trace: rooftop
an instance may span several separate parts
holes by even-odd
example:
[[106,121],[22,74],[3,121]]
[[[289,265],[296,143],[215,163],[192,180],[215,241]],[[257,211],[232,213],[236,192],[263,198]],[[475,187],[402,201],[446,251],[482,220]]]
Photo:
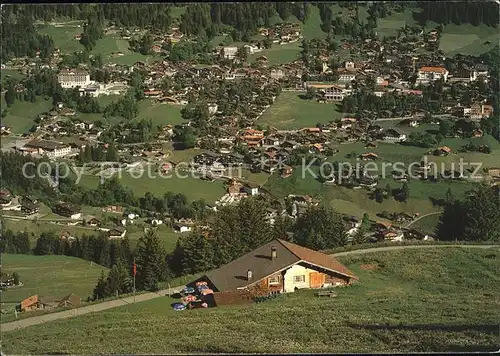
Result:
[[[227,264],[209,272],[206,275],[219,291],[233,290],[251,285],[273,274],[300,262],[305,262],[339,274],[353,278],[357,278],[353,273],[337,261],[334,257],[279,239],[270,242]],[[276,256],[273,260],[270,255],[272,246],[276,248]],[[252,270],[252,281],[247,281],[247,271]]]

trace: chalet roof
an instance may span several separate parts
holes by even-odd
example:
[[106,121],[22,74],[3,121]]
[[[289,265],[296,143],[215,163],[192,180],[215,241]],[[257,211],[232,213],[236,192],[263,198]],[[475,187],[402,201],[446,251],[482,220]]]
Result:
[[[233,290],[249,286],[273,274],[300,262],[304,262],[335,273],[353,278],[357,278],[354,274],[332,257],[316,251],[311,250],[283,240],[278,239],[270,242],[223,266],[207,273],[206,276],[214,285],[218,291]],[[271,247],[275,247],[277,255],[275,259],[271,259]],[[252,270],[252,279],[247,281],[247,271]]]
[[424,66],[419,69],[420,72],[431,72],[444,74],[447,71],[446,68],[442,67],[436,67],[428,66]]

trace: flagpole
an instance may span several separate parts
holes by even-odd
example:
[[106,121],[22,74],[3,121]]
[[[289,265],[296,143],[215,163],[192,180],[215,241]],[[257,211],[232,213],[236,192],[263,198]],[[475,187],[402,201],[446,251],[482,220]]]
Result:
[[136,291],[136,271],[135,258],[134,256],[133,269],[133,286],[134,304],[136,301],[135,297]]

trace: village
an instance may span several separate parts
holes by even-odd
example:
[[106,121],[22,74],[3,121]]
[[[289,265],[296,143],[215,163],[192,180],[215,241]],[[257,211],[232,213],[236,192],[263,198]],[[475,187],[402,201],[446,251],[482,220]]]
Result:
[[[350,58],[365,59],[340,61],[330,55],[326,41],[313,40],[310,46],[315,48],[315,67],[306,64],[313,53],[304,53],[303,58],[281,65],[268,65],[266,55],[260,55],[250,66],[245,60],[246,56],[259,52],[271,43],[279,45],[303,39],[300,26],[286,24],[257,30],[265,38],[240,47],[218,46],[211,52],[216,64],[204,65],[162,59],[153,63],[137,62],[130,66],[109,63],[104,66],[110,76],[106,82],[96,82],[85,67],[59,69],[60,53],[57,49],[46,67],[60,71],[56,78],[63,89],[78,90],[81,97],[95,97],[123,95],[130,87],[130,75],[139,72],[143,74],[142,97],[155,105],[190,107],[194,98],[203,98],[208,115],[205,119],[206,134],[195,138],[193,152],[183,170],[197,174],[197,178],[208,181],[223,180],[226,191],[214,204],[206,206],[216,212],[218,206],[236,204],[244,197],[259,195],[272,200],[272,195],[260,185],[233,175],[235,169],[289,178],[297,168],[302,157],[316,158],[320,161],[347,159],[365,163],[385,161],[385,157],[373,151],[379,145],[419,145],[421,137],[412,133],[424,125],[434,125],[438,130],[441,119],[456,123],[443,135],[459,138],[481,138],[484,134],[480,121],[493,115],[493,108],[479,87],[489,79],[488,67],[467,56],[446,58],[438,49],[440,35],[439,28],[425,31],[417,26],[401,29],[396,38],[380,40],[368,39],[360,43],[343,38],[341,48],[348,51]],[[187,130],[198,125],[195,118],[152,128],[146,141],[136,138],[143,129],[138,125],[122,122],[109,125],[106,120],[84,121],[75,109],[59,102],[49,111],[38,115],[31,130],[3,147],[3,151],[14,151],[37,157],[47,156],[51,160],[70,160],[78,167],[82,162],[77,159],[89,147],[102,147],[104,154],[112,142],[118,153],[102,170],[94,169],[91,174],[102,177],[109,173],[140,171],[150,166],[163,175],[173,171],[180,162],[175,159],[176,150],[169,149],[179,141],[178,130]],[[338,110],[354,109],[348,100],[359,95],[361,87],[367,89],[377,98],[400,98],[406,102],[420,103],[430,88],[435,91],[437,82],[442,92],[455,93],[437,109],[430,107],[431,112],[414,104],[388,110],[357,110],[356,114],[342,113],[317,124],[312,116],[308,126],[288,129],[260,124],[259,118],[272,108],[279,96],[289,92],[304,96],[306,100],[332,106]],[[91,226],[107,233],[110,239],[124,237],[131,214],[124,213],[123,217],[104,227],[95,216],[83,216],[77,206],[65,206],[63,202],[51,210],[60,217],[72,220],[67,222],[53,221],[58,224]],[[391,217],[373,222],[373,239],[403,240],[404,226],[417,217],[418,213],[391,212]],[[377,178],[366,173],[341,180],[337,178],[345,172],[338,172],[324,179],[324,184],[338,185],[352,189],[364,188],[371,194],[379,195]],[[9,200],[10,192],[2,190],[2,210],[28,217],[38,213],[36,198],[18,197]],[[177,26],[173,26],[168,34],[155,34],[152,52],[162,54],[165,42],[177,43],[184,37]],[[466,179],[458,172],[448,171],[427,176],[428,167],[422,162],[416,169],[419,179]],[[15,59],[2,66],[29,74],[34,64],[21,59]],[[339,156],[339,145],[363,143],[365,152]],[[188,232],[196,221],[173,219],[169,224],[176,232]],[[438,144],[429,150],[428,155],[438,157],[456,154],[452,149]],[[269,213],[269,220],[278,214],[294,218],[301,210],[272,209]],[[500,178],[497,167],[489,167],[480,174],[494,183]],[[130,39],[134,34],[110,25],[105,32],[121,33],[123,39]],[[471,144],[465,146],[469,150],[489,153],[491,149],[483,144]],[[355,233],[359,218],[346,215],[351,235]],[[408,175],[415,172],[391,175],[396,182],[409,182]],[[162,224],[166,217],[155,214],[148,220],[151,225]],[[477,93],[466,102],[456,99],[464,92]],[[249,95],[228,97],[246,85]],[[12,135],[10,127],[2,126],[2,137]],[[215,90],[214,83],[230,88],[227,92]],[[15,91],[21,93],[26,89],[20,83]],[[57,177],[52,177],[51,184],[57,188]],[[63,231],[60,238],[72,237]],[[420,240],[428,235],[419,233]],[[305,195],[305,202],[312,198]]]

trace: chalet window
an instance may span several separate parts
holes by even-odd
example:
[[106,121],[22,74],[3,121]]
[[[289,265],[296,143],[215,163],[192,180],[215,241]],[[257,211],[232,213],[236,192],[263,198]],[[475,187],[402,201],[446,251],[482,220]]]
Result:
[[269,285],[273,285],[280,284],[280,277],[278,274],[277,276],[273,276],[269,278],[268,279],[268,283]]
[[296,283],[301,283],[305,282],[305,275],[301,275],[297,276],[294,276],[293,278],[293,282]]

